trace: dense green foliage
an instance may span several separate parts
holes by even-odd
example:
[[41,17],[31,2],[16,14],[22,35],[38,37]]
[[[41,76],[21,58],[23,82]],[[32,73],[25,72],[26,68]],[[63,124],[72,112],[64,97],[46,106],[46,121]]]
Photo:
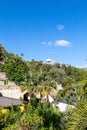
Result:
[[[34,104],[30,104],[24,107],[27,109],[23,112],[22,113],[18,107],[12,107],[12,108],[11,112],[7,111],[6,114],[2,114],[1,110],[0,113],[0,128],[1,126],[3,130],[15,130],[19,129],[24,130],[63,130],[75,130],[73,129],[80,130],[86,130],[87,128],[87,116],[86,118],[87,112],[87,70],[86,70],[69,65],[61,64],[57,63],[54,65],[47,64],[42,62],[43,61],[34,61],[36,60],[28,61],[24,61],[22,58],[24,54],[22,52],[21,57],[12,53],[8,53],[0,43],[0,71],[1,71],[5,72],[8,78],[8,80],[13,81],[17,84],[21,86],[21,90],[23,90],[27,89],[30,95],[34,95],[39,92],[44,95],[48,94],[54,90],[58,93],[53,95],[55,101],[59,101],[70,104],[74,105],[76,107],[73,109],[68,111],[67,114],[62,113],[62,114],[57,110],[51,107],[47,109],[47,104],[40,104],[36,105]],[[62,86],[62,90],[57,91],[57,87],[60,83]]]
[[87,102],[83,100],[79,102],[78,102],[75,107],[75,108],[70,111],[70,116],[69,114],[67,125],[66,123],[66,128],[69,130],[76,130],[74,129],[79,130],[87,130]]
[[27,67],[25,63],[21,58],[16,55],[15,57],[15,55],[11,53],[10,55],[9,53],[8,59],[5,60],[2,70],[5,71],[5,72],[7,76],[10,81],[14,81],[16,83],[20,83],[21,81],[25,81],[26,71],[27,73]]
[[42,104],[40,103],[36,106],[38,107],[34,107],[34,106],[30,104],[26,106],[21,106],[24,108],[22,112],[20,108],[21,107],[13,106],[12,105],[11,110],[6,110],[6,112],[4,108],[4,112],[2,108],[0,111],[0,129],[3,130],[20,130],[18,129],[25,130],[63,130],[64,128],[64,124],[60,121],[62,121],[61,114],[59,111],[60,110],[55,110],[51,105],[50,108],[47,109],[46,106],[46,104]]
[[[61,101],[70,104],[74,104],[79,99],[80,101],[82,95],[81,93],[84,88],[83,87],[87,81],[87,72],[86,70],[74,67],[74,66],[56,63],[55,65],[46,64],[41,61],[34,61],[36,60],[29,61],[25,61],[22,59],[23,53],[22,53],[20,58],[19,56],[12,53],[7,53],[3,46],[2,45],[0,46],[2,51],[1,52],[1,56],[0,54],[1,60],[3,56],[4,58],[4,64],[2,68],[1,68],[6,74],[9,80],[13,81],[17,84],[20,85],[22,90],[27,89],[31,92],[31,91],[35,93],[36,92],[40,91],[42,92],[44,90],[48,91],[47,88],[49,88],[49,92],[53,88],[56,90],[58,84],[62,84],[63,90],[60,90],[56,96],[56,97],[54,96],[56,100],[57,101]],[[86,88],[85,89],[86,91]]]
[[8,54],[4,47],[3,48],[2,44],[0,44],[0,61],[2,62],[7,58]]

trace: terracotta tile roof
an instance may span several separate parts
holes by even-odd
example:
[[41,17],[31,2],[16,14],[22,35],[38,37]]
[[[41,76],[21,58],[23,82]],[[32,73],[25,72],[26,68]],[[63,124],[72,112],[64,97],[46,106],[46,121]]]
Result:
[[11,98],[2,96],[0,96],[0,107],[6,108],[10,107],[13,103],[13,105],[22,105],[23,104],[22,101],[21,101],[18,99]]

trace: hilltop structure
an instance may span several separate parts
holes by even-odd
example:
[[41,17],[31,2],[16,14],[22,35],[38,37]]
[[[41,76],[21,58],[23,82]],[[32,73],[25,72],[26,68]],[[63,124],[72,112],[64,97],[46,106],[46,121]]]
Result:
[[55,61],[49,58],[47,59],[46,60],[46,64],[55,65]]

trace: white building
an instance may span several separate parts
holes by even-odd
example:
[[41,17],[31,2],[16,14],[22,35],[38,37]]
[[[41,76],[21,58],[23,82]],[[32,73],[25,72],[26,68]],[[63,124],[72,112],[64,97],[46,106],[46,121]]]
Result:
[[48,64],[55,65],[55,61],[50,59],[49,57],[47,60],[46,58],[46,64]]

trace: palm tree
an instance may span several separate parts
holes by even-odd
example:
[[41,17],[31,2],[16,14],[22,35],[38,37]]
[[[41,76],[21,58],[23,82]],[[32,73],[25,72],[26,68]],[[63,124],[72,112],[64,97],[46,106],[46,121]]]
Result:
[[67,125],[67,130],[87,130],[87,102],[85,101],[79,101],[76,106],[70,113],[70,114]]

